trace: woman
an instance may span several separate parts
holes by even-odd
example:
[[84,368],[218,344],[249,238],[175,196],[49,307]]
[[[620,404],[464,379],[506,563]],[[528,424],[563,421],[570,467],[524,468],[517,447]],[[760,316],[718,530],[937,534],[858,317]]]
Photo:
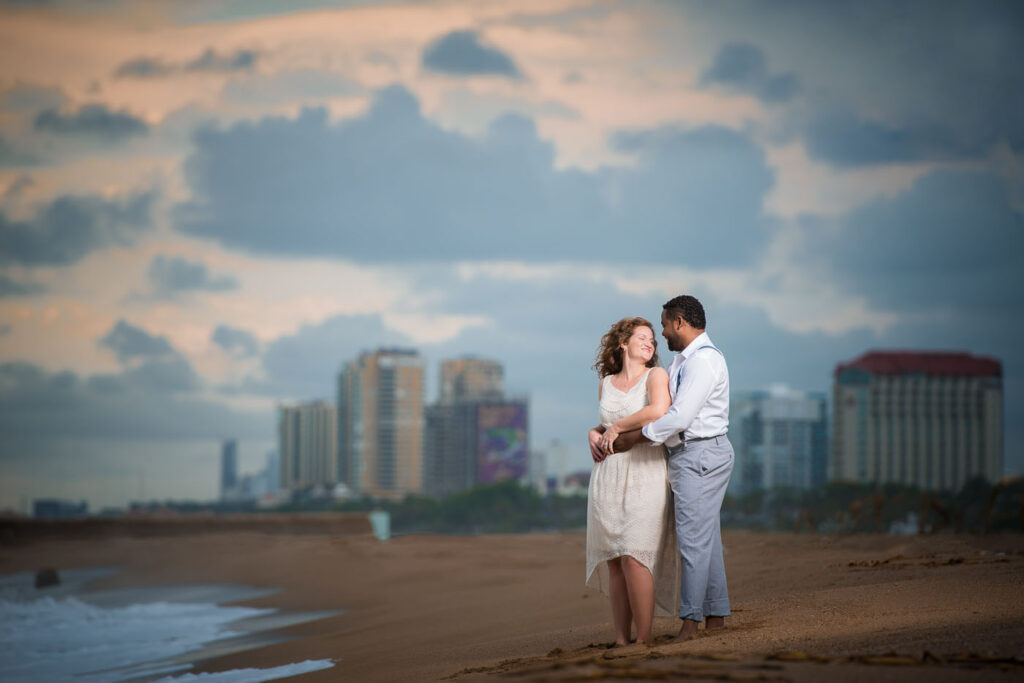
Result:
[[670,404],[667,372],[658,365],[653,325],[642,317],[620,319],[603,337],[594,367],[601,378],[599,385],[599,411],[604,434],[596,428],[588,434],[594,462],[588,494],[587,557],[587,585],[610,595],[617,646],[629,644],[634,623],[638,643],[650,641],[653,615],[675,616],[678,560],[664,447],[648,444],[638,445],[624,453],[609,454],[602,445],[606,438],[641,427],[665,414]]

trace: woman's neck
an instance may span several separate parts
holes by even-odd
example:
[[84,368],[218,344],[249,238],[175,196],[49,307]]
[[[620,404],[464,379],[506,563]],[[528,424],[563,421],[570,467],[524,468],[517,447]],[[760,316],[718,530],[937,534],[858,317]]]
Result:
[[646,369],[646,364],[642,360],[626,358],[622,370],[619,374],[628,379],[633,379],[643,374]]

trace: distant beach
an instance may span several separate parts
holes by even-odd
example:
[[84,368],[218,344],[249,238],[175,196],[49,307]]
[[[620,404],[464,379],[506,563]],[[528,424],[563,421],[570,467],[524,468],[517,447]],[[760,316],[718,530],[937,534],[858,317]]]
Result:
[[696,675],[724,678],[764,675],[781,680],[936,680],[971,680],[1024,671],[1024,535],[824,536],[726,531],[724,541],[734,613],[726,630],[680,645],[666,644],[677,622],[657,621],[658,646],[612,650],[607,599],[583,587],[583,533],[476,536],[407,536],[379,542],[370,535],[280,534],[241,531],[172,537],[107,537],[89,540],[45,539],[0,547],[0,568],[6,576],[50,566],[61,570],[102,566],[121,569],[90,584],[97,590],[192,584],[230,584],[268,591],[243,598],[230,607],[287,612],[345,611],[334,616],[276,628],[273,632],[289,639],[238,652],[214,653],[193,665],[192,673],[278,667],[305,661],[333,661],[334,667],[301,675],[301,681],[476,680],[514,671],[518,680],[556,680],[578,677],[661,678]]

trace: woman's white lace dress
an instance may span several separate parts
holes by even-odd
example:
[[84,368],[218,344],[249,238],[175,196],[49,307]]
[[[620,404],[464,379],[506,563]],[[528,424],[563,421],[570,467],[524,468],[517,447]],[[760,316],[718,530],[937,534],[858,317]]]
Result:
[[[678,560],[671,489],[668,481],[665,448],[644,443],[627,452],[614,454],[594,465],[589,484],[586,559],[586,585],[609,595],[608,559],[628,555],[646,565],[654,579],[655,615],[675,617],[678,611]],[[609,376],[603,379],[600,403],[600,422],[606,427],[648,405],[647,378],[649,371],[629,391],[623,392],[614,387]]]

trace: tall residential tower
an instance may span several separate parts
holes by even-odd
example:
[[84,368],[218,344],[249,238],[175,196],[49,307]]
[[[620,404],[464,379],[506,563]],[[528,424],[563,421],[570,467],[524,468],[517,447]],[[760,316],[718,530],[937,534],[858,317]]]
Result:
[[346,365],[338,377],[337,421],[339,477],[352,491],[374,496],[398,498],[408,493],[421,492],[423,488],[422,442],[423,424],[424,362],[416,350],[396,349],[380,349],[372,353],[366,352]]

